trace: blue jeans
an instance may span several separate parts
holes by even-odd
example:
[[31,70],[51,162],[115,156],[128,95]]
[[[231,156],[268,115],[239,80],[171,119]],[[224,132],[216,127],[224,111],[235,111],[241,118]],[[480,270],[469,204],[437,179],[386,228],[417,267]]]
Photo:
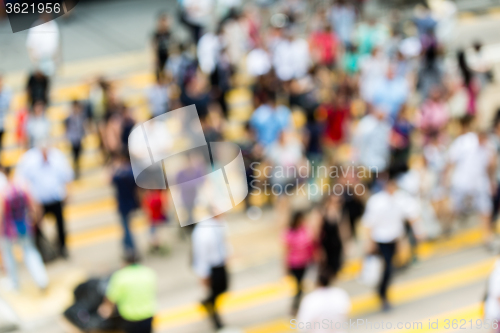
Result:
[[120,212],[120,215],[124,234],[123,237],[123,242],[124,250],[127,252],[131,252],[135,251],[135,247],[133,238],[132,233],[130,227],[130,213],[128,213]]
[[48,276],[41,256],[34,244],[30,236],[26,235],[20,236],[14,240],[3,238],[0,241],[0,246],[3,259],[9,276],[13,283],[15,288],[19,290],[19,279],[17,269],[16,261],[13,254],[13,246],[16,242],[22,246],[23,252],[23,259],[28,270],[38,287],[45,288],[48,286]]

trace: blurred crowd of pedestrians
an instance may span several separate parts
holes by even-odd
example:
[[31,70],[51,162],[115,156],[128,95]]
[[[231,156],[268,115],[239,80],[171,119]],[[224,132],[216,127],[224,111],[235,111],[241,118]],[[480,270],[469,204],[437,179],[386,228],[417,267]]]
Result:
[[[330,286],[348,257],[380,255],[383,261],[378,290],[383,310],[391,310],[387,292],[394,271],[393,262],[402,242],[410,243],[411,261],[419,260],[415,250],[419,241],[452,234],[458,227],[457,219],[473,213],[480,217],[486,247],[492,248],[500,203],[500,168],[498,160],[500,149],[500,113],[489,127],[478,127],[478,99],[483,88],[494,79],[492,65],[485,61],[480,41],[467,50],[452,50],[457,10],[451,0],[429,1],[429,5],[417,5],[411,14],[396,10],[377,18],[364,9],[365,1],[257,1],[251,4],[238,1],[182,0],[175,13],[160,13],[151,40],[155,83],[145,92],[150,118],[194,103],[208,141],[235,140],[242,149],[249,186],[248,210],[260,200],[275,205],[277,220],[282,221],[286,271],[298,284],[291,311],[300,321],[310,322],[318,318],[340,321],[349,314],[350,302],[346,291]],[[154,282],[154,273],[136,263],[139,252],[130,226],[132,213],[141,207],[151,224],[151,252],[164,254],[168,252],[157,236],[157,227],[169,222],[168,191],[138,191],[127,150],[128,137],[137,121],[135,111],[129,107],[114,83],[103,76],[95,79],[90,86],[88,99],[70,103],[64,140],[71,146],[73,166],[53,141],[46,109],[50,106],[50,88],[59,60],[59,33],[55,20],[30,30],[26,45],[35,69],[26,83],[27,106],[16,113],[16,140],[27,150],[16,166],[16,177],[5,178],[2,194],[2,259],[15,285],[19,287],[11,248],[14,240],[23,245],[26,265],[41,289],[49,283],[39,252],[44,237],[37,225],[45,214],[53,214],[57,222],[59,256],[68,257],[63,209],[68,182],[84,175],[80,159],[88,133],[98,135],[118,204],[127,267],[112,276],[100,314],[109,317],[115,303],[121,316],[129,322],[129,332],[150,332],[154,289],[145,288]],[[224,235],[223,218],[219,216],[187,228],[192,247],[192,266],[209,293],[202,303],[218,330],[224,326],[217,310],[216,299],[229,288],[227,261],[229,255]],[[230,94],[238,87],[251,91],[251,109],[244,122],[233,115]],[[301,184],[321,186],[320,195],[306,195],[311,201],[310,211],[296,211],[290,201],[297,199]],[[0,141],[12,96],[0,79]],[[309,267],[317,267],[318,289],[303,298],[303,279]],[[196,166],[189,165],[179,173],[179,180],[196,178]],[[182,25],[190,34],[189,40],[178,40],[174,31]],[[196,206],[188,192],[183,200],[191,215]],[[344,169],[333,177],[329,171],[321,177],[321,170]],[[494,309],[499,309],[498,298],[487,303]],[[50,29],[53,34],[36,34],[37,29]],[[229,136],[230,130],[236,126],[238,135]],[[297,188],[296,195],[282,191]],[[306,167],[305,175],[295,170]],[[500,318],[498,311],[490,316]]]

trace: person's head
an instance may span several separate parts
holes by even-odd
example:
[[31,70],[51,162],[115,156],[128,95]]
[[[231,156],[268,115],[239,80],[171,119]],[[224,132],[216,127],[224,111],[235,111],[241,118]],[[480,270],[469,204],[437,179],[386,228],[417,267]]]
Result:
[[80,101],[76,100],[73,100],[72,103],[72,112],[77,115],[81,114],[82,112],[83,107]]
[[305,220],[305,217],[303,212],[299,211],[294,213],[290,222],[290,228],[291,230],[295,230],[301,227],[303,224]]
[[12,167],[8,166],[4,166],[3,168],[2,166],[2,171],[9,180],[11,180],[12,179],[14,174],[13,169]]
[[318,275],[317,282],[318,287],[323,288],[328,287],[334,277],[334,274],[328,269],[322,269],[319,273]]
[[389,65],[386,72],[386,78],[389,80],[393,80],[395,78],[396,74],[396,69],[394,65]]
[[40,16],[40,20],[44,23],[46,23],[52,20],[53,18],[52,14],[47,12],[43,12]]
[[156,74],[156,82],[158,86],[162,86],[166,84],[167,81],[166,78],[165,74],[162,72],[160,72]]
[[163,31],[168,29],[169,27],[169,18],[167,13],[163,12],[159,14],[158,19],[157,26],[159,30]]
[[497,114],[494,119],[493,124],[493,132],[498,135],[500,135],[500,108],[497,112]]
[[135,265],[136,264],[140,263],[140,258],[138,254],[134,251],[127,251],[123,258],[123,262],[125,266]]
[[263,95],[263,104],[274,106],[276,105],[276,92],[272,90],[266,89],[266,90]]
[[402,171],[395,167],[391,167],[388,172],[386,186],[385,185],[385,190],[390,194],[392,194],[396,192],[398,188],[397,181],[398,178],[401,172]]
[[460,124],[462,131],[462,133],[466,133],[472,131],[473,129],[475,119],[474,116],[467,114],[460,119]]
[[118,164],[122,166],[130,165],[130,155],[129,151],[126,147],[119,152],[118,152],[113,156],[113,160]]
[[41,100],[37,100],[33,105],[33,114],[36,116],[41,116],[44,114],[46,106],[45,102]]
[[429,99],[433,101],[438,101],[441,99],[442,95],[442,90],[440,86],[436,85],[433,85],[429,92]]
[[482,48],[483,44],[482,46],[482,42],[478,41],[476,41],[473,43],[473,47],[476,52],[480,52]]

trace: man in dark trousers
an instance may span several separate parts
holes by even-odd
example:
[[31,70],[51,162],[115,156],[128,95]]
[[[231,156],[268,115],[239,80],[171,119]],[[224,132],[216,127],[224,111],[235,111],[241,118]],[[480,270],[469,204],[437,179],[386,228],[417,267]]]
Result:
[[396,181],[397,171],[392,169],[389,173],[388,179],[383,190],[371,196],[367,203],[365,212],[363,216],[363,225],[369,229],[371,240],[375,243],[378,250],[382,256],[385,264],[383,275],[378,291],[381,299],[384,311],[390,310],[390,305],[388,301],[387,294],[388,287],[392,276],[392,262],[396,249],[396,242],[405,234],[405,224],[408,220],[411,226],[418,215],[418,207],[416,202],[408,195],[404,192],[398,189]]
[[225,236],[225,225],[220,215],[213,218],[197,223],[193,231],[192,237],[193,257],[193,268],[195,272],[200,278],[202,283],[208,290],[208,297],[201,302],[206,309],[216,329],[221,329],[223,326],[217,310],[216,303],[219,296],[227,290],[228,286],[228,278],[226,268],[227,252]]

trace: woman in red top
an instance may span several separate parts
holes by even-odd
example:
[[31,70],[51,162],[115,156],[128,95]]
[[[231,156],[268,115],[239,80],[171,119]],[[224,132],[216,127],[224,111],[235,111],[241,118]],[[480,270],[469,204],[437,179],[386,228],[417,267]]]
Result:
[[337,59],[337,52],[338,40],[330,25],[324,24],[319,30],[312,33],[310,37],[310,48],[313,59],[317,64],[329,67],[330,68],[334,67]]

